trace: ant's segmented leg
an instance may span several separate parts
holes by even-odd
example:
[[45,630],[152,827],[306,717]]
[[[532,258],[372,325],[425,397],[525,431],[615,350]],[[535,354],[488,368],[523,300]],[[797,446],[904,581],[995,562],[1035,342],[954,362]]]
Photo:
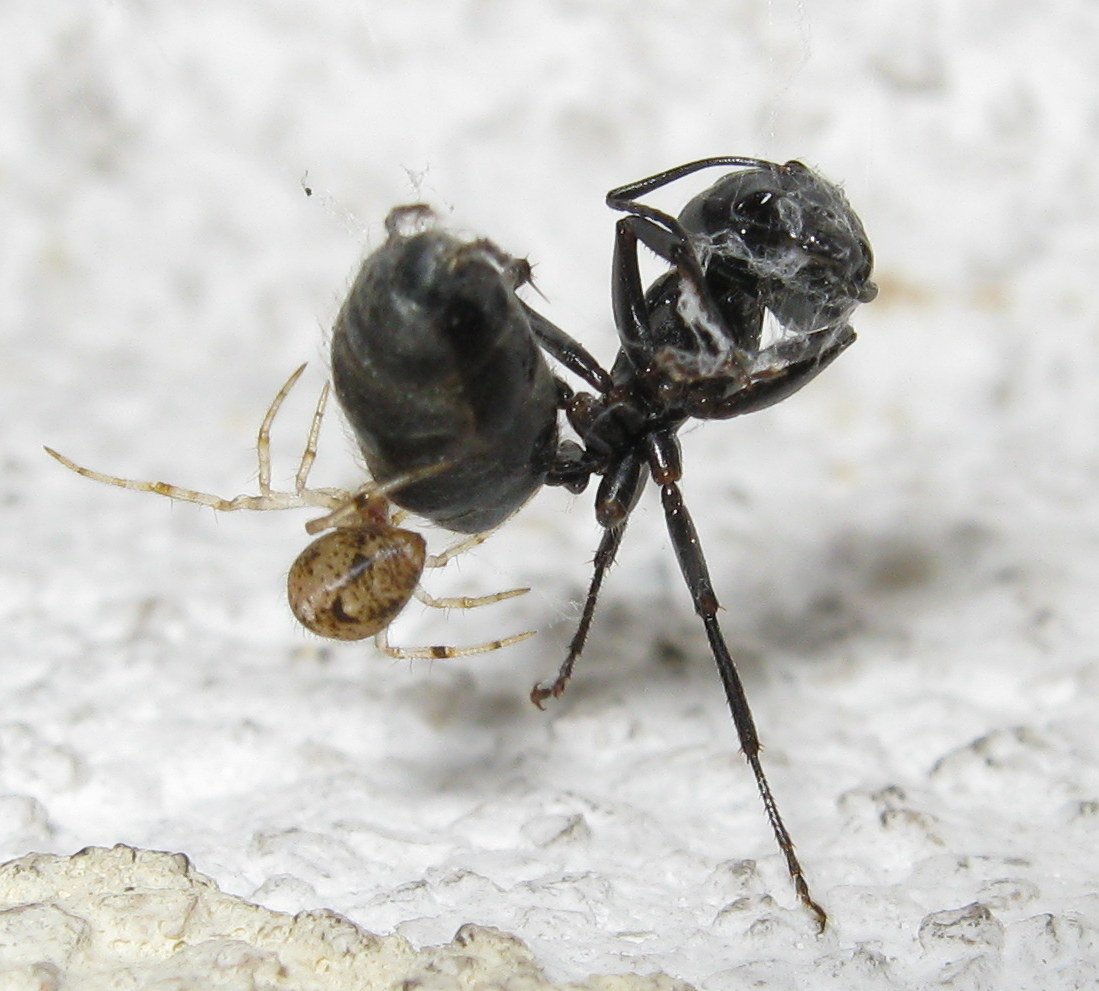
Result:
[[600,591],[606,572],[613,563],[624,533],[625,523],[617,527],[605,530],[595,556],[593,572],[580,622],[572,640],[567,654],[554,681],[536,684],[531,690],[530,697],[533,704],[542,709],[546,700],[559,697],[564,693],[571,678],[576,661],[584,649]]
[[530,322],[531,329],[543,349],[563,365],[582,378],[599,392],[606,392],[613,386],[609,375],[589,352],[578,342],[563,330],[526,304],[520,301]]
[[827,914],[812,897],[791,837],[783,821],[761,763],[759,737],[739,674],[717,619],[719,605],[696,530],[677,483],[681,475],[678,446],[673,436],[653,435],[650,445],[653,479],[661,486],[661,496],[667,526],[683,577],[690,591],[695,609],[704,624],[714,659],[718,668],[743,754],[753,773],[771,828],[785,861],[798,897],[815,917],[822,933],[826,925]]
[[661,344],[651,324],[650,310],[641,279],[637,247],[639,242],[676,267],[680,280],[681,301],[689,302],[696,315],[684,324],[697,339],[700,353],[736,357],[744,365],[745,359],[731,336],[706,287],[702,267],[686,233],[676,219],[647,207],[643,215],[630,215],[617,221],[613,260],[612,307],[622,344],[638,367],[643,367],[661,351]]
[[593,574],[579,625],[555,680],[549,684],[536,684],[530,693],[531,701],[541,709],[548,698],[561,696],[566,689],[576,661],[584,648],[605,574],[613,563],[624,534],[626,524],[645,484],[645,479],[641,472],[642,464],[636,453],[631,453],[623,458],[604,475],[599,487],[596,499],[596,516],[604,532],[595,556]]
[[718,603],[694,526],[677,484],[669,481],[661,490],[667,524],[685,580],[691,592],[696,611],[703,621],[714,658],[720,674],[744,756],[752,771],[774,835],[785,861],[798,897],[815,917],[821,932],[826,928],[827,914],[812,897],[791,837],[784,823],[764,772],[760,757],[761,745],[740,677],[717,620]]

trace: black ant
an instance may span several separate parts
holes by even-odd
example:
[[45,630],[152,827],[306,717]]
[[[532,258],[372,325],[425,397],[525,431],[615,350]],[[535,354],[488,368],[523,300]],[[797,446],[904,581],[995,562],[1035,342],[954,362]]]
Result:
[[[572,395],[564,408],[582,443],[584,457],[552,468],[547,482],[574,486],[592,473],[603,477],[596,495],[596,518],[604,530],[579,626],[555,681],[534,687],[531,698],[537,705],[564,692],[588,633],[602,581],[619,548],[627,522],[644,485],[645,469],[660,488],[666,523],[681,570],[707,634],[741,744],[798,895],[824,928],[827,916],[813,898],[762,768],[759,738],[740,678],[717,619],[718,604],[698,535],[679,488],[682,468],[677,432],[690,419],[723,419],[763,409],[791,396],[829,364],[856,339],[848,320],[856,305],[875,299],[871,250],[864,229],[840,189],[795,160],[782,165],[752,158],[718,157],[689,163],[612,190],[605,200],[612,209],[627,214],[616,223],[611,299],[621,346],[609,376],[596,365],[583,376],[599,393]],[[638,201],[638,197],[711,166],[737,169],[689,201],[677,218]],[[645,290],[638,268],[639,241],[673,267]]]
[[[530,267],[486,241],[465,242],[429,226],[433,215],[422,205],[398,208],[387,218],[388,242],[365,261],[337,322],[331,350],[335,389],[375,478],[382,481],[444,461],[444,469],[391,495],[399,505],[457,531],[474,532],[500,524],[543,483],[582,491],[594,474],[601,477],[594,508],[603,533],[578,628],[556,679],[531,691],[536,706],[563,693],[584,647],[605,573],[613,562],[648,473],[659,487],[672,544],[720,673],[739,738],[799,898],[825,927],[826,914],[813,898],[760,763],[760,742],[739,675],[717,620],[718,602],[697,533],[679,488],[682,469],[677,433],[690,419],[723,419],[767,408],[802,388],[856,339],[848,319],[857,304],[874,299],[871,250],[863,228],[840,189],[795,160],[782,165],[752,158],[720,157],[693,162],[611,190],[606,204],[627,215],[617,222],[611,299],[621,347],[608,374],[581,345],[518,299],[515,292],[530,279]],[[677,219],[637,198],[711,166],[735,169],[688,203]],[[638,268],[639,241],[672,267],[646,290]],[[596,393],[576,392],[549,371],[540,348],[589,384]],[[556,413],[563,409],[581,444],[558,440]]]

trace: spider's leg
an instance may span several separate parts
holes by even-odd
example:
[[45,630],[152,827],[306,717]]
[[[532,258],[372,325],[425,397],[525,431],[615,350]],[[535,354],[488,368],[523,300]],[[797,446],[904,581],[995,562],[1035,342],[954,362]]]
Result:
[[274,420],[283,402],[306,368],[306,364],[302,364],[294,371],[276,394],[263,418],[258,432],[256,449],[257,451],[259,488],[261,495],[268,495],[271,491],[270,432]]
[[448,659],[490,652],[518,643],[535,635],[534,631],[527,632],[475,645],[461,647],[441,645],[414,648],[389,645],[386,629],[376,635],[374,640],[376,648],[381,652],[396,659]]

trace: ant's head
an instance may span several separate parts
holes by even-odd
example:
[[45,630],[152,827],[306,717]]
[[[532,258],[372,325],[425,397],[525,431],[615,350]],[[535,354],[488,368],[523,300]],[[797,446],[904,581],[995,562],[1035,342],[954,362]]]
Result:
[[789,333],[806,334],[843,327],[856,304],[873,300],[878,290],[870,278],[873,258],[866,233],[842,191],[801,163],[793,162],[731,173],[689,202],[678,219],[691,236],[705,269],[716,264],[740,281],[751,280],[759,300]]

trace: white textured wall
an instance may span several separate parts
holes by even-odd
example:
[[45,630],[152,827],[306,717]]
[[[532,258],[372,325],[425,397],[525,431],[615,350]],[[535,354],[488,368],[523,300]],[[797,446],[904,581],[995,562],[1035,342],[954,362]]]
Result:
[[[224,888],[276,909],[334,908],[368,929],[440,943],[469,921],[517,933],[555,977],[658,968],[703,988],[1088,988],[1099,960],[1099,742],[1097,333],[1099,13],[1083,0],[975,3],[524,0],[163,3],[7,0],[0,10],[0,411],[0,858],[118,843],[183,852]],[[398,643],[465,642],[536,627],[538,639],[498,655],[431,664],[386,662],[365,645],[325,646],[296,629],[280,596],[284,572],[304,540],[302,513],[230,517],[89,484],[44,457],[44,442],[95,468],[234,494],[252,486],[254,429],[276,387],[299,361],[312,363],[276,434],[277,471],[287,480],[324,368],[325,331],[362,253],[379,242],[389,206],[421,198],[535,263],[545,312],[609,361],[614,348],[608,298],[612,216],[601,204],[608,187],[712,153],[802,158],[844,183],[877,248],[880,300],[856,314],[861,341],[808,390],[773,411],[687,433],[687,495],[699,523],[764,742],[771,779],[832,929],[820,940],[795,902],[737,747],[715,674],[650,496],[637,514],[570,695],[541,714],[525,701],[531,683],[555,670],[573,623],[597,536],[588,498],[545,491],[495,538],[429,587],[466,592],[529,584],[533,594],[474,614],[443,616],[414,607],[394,631]],[[315,474],[320,484],[357,483],[354,453],[333,420]]]

